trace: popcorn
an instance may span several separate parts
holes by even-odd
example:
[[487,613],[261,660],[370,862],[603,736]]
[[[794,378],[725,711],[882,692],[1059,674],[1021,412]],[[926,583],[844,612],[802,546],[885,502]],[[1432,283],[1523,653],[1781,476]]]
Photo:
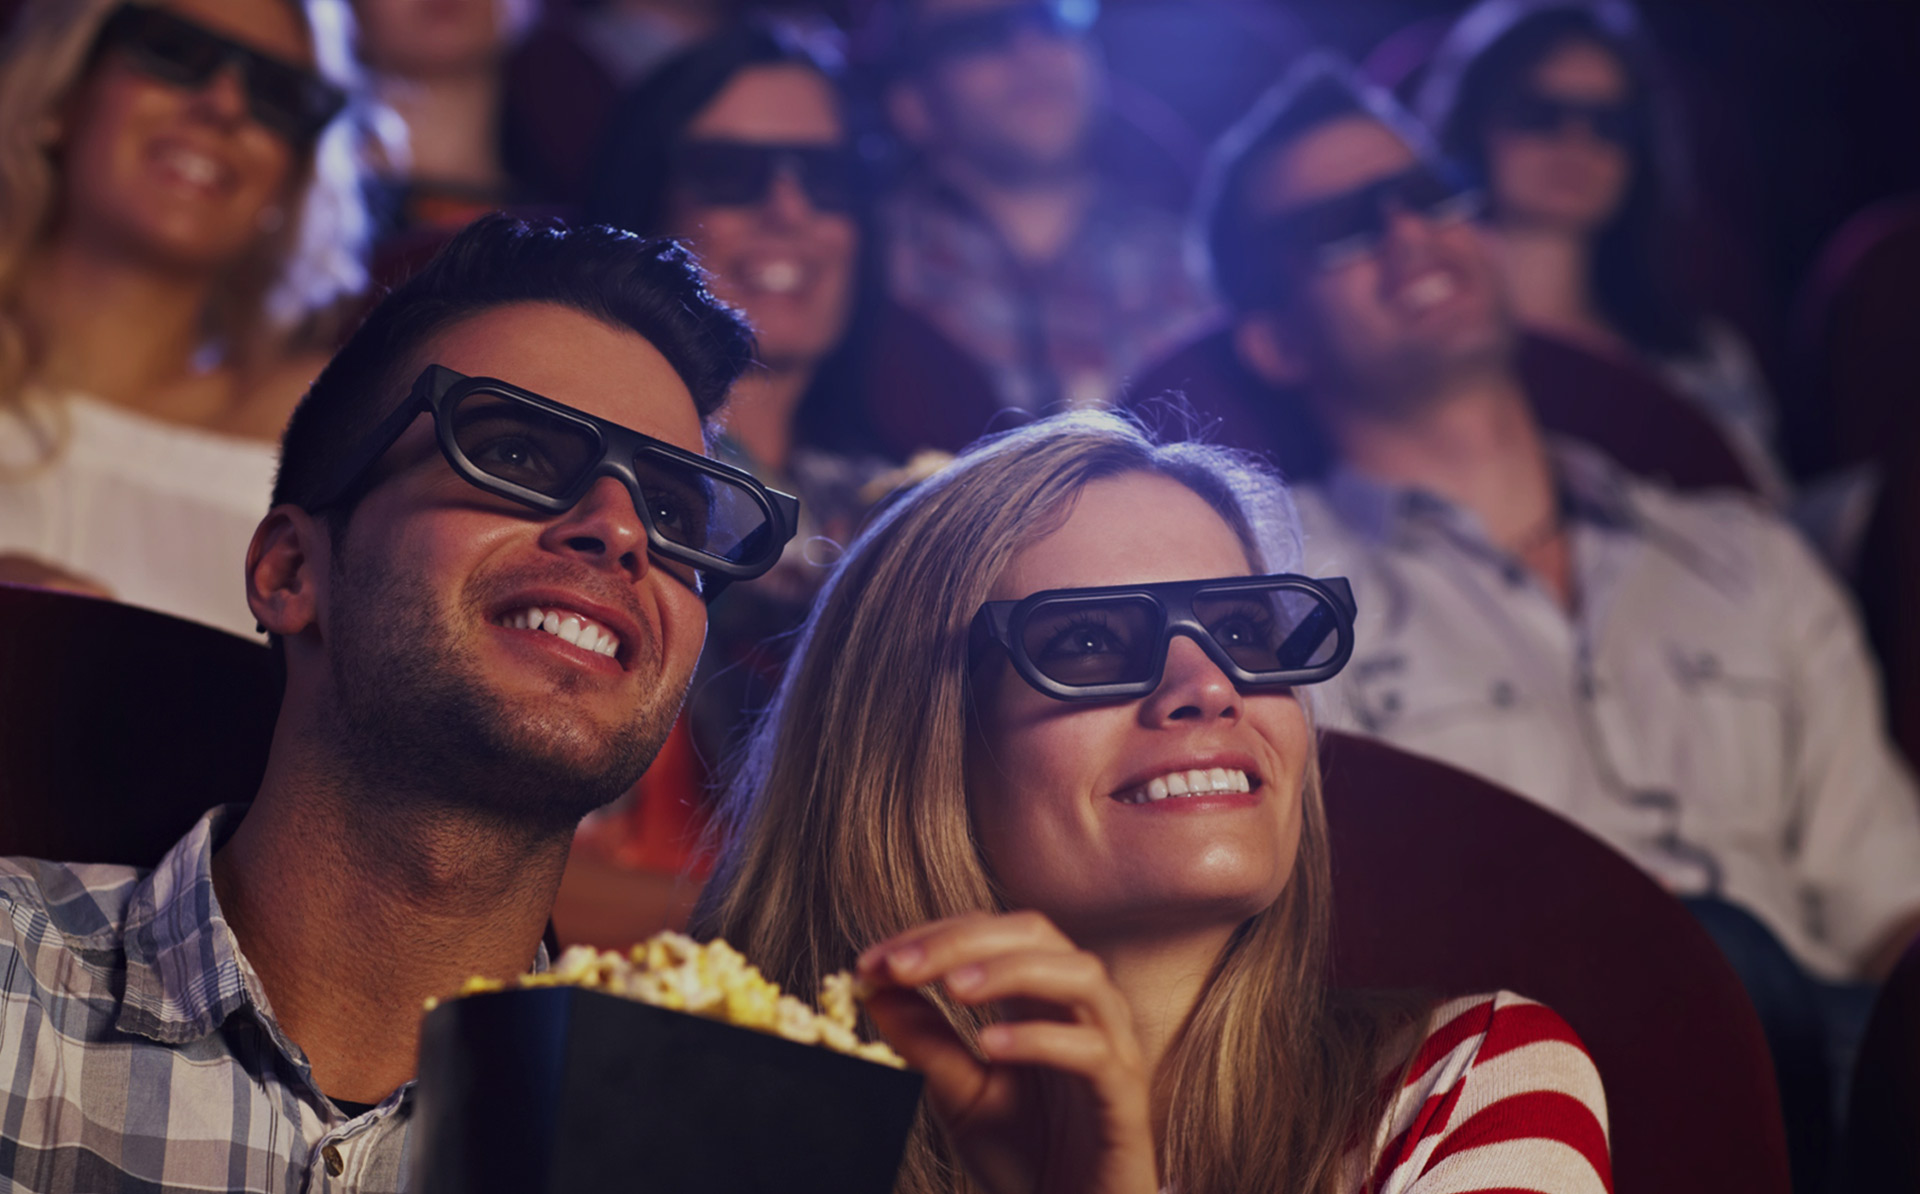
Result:
[[[580,946],[569,947],[546,973],[524,975],[510,982],[474,976],[461,985],[460,996],[518,988],[579,986],[776,1035],[800,1043],[820,1045],[873,1062],[904,1069],[905,1061],[883,1042],[862,1042],[857,1031],[857,1006],[861,993],[852,975],[844,971],[824,978],[816,1009],[782,990],[722,939],[704,945],[683,934],[668,931],[632,947],[627,955]],[[440,1001],[428,999],[428,1011]]]

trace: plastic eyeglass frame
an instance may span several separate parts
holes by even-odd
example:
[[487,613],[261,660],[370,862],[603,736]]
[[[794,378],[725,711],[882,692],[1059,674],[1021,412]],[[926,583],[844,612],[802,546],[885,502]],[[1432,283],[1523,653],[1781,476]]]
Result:
[[[1219,578],[1190,581],[1043,590],[1016,601],[985,602],[975,617],[972,630],[978,647],[982,639],[1000,645],[1023,680],[1047,697],[1068,702],[1104,701],[1145,697],[1157,689],[1163,680],[1167,654],[1175,634],[1190,637],[1239,689],[1290,687],[1322,682],[1339,673],[1352,656],[1357,608],[1349,581],[1344,576],[1318,579],[1294,574],[1274,574],[1265,576]],[[1143,598],[1160,611],[1163,626],[1149,676],[1141,680],[1081,686],[1063,684],[1046,675],[1028,655],[1023,645],[1026,623],[1043,607],[1080,601]],[[1197,596],[1290,590],[1313,594],[1335,613],[1338,638],[1333,657],[1317,667],[1265,673],[1248,672],[1237,664],[1194,614],[1192,602]]]
[[[799,499],[768,488],[747,472],[578,410],[496,378],[466,375],[434,363],[418,376],[407,398],[362,441],[362,446],[308,509],[318,514],[351,495],[420,412],[432,413],[440,452],[458,475],[478,488],[555,516],[573,508],[600,476],[612,476],[626,487],[646,529],[650,552],[695,568],[702,574],[701,596],[710,601],[732,581],[754,579],[771,569],[798,528]],[[580,425],[595,434],[601,446],[600,460],[561,495],[550,496],[488,474],[467,458],[443,412],[459,400],[478,391],[494,394],[527,404],[552,417]],[[768,518],[768,545],[763,560],[742,563],[673,543],[655,529],[631,462],[637,456],[649,456],[736,484],[750,494]]]

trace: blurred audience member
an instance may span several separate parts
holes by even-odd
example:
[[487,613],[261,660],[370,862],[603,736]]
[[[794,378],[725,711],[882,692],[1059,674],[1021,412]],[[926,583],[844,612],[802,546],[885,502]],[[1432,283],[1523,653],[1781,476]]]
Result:
[[1689,302],[1674,231],[1683,210],[1687,161],[1679,120],[1635,11],[1626,0],[1484,0],[1460,19],[1439,48],[1421,91],[1420,109],[1445,151],[1484,184],[1490,201],[1488,228],[1518,316],[1524,325],[1600,354],[1640,360],[1712,417],[1776,504],[1786,497],[1787,477],[1776,456],[1774,400],[1750,347],[1730,324],[1703,314]]
[[1589,449],[1543,437],[1514,370],[1515,329],[1493,257],[1472,222],[1474,196],[1445,171],[1406,114],[1323,58],[1304,64],[1224,138],[1213,164],[1205,226],[1219,285],[1238,310],[1236,335],[1247,359],[1271,381],[1303,388],[1341,458],[1325,483],[1300,493],[1314,575],[1349,575],[1360,605],[1355,661],[1335,687],[1328,718],[1502,782],[1589,828],[1686,899],[1741,972],[1770,1030],[1807,1172],[1818,1172],[1828,1114],[1825,1040],[1843,1055],[1862,1027],[1871,989],[1920,928],[1920,793],[1884,734],[1878,686],[1857,619],[1833,581],[1788,528],[1743,498],[1683,496],[1629,476]]
[[1210,310],[1209,298],[1185,265],[1177,220],[1120,194],[1097,175],[1088,155],[1089,137],[1102,105],[1102,67],[1086,33],[1096,7],[1092,0],[901,0],[898,57],[886,97],[892,126],[916,157],[909,175],[883,206],[889,288],[896,299],[925,316],[990,369],[1002,405],[1031,411],[1108,404],[1135,367],[1197,326]]
[[351,133],[339,121],[352,71],[341,0],[168,0],[148,7],[105,0],[36,0],[24,9],[0,60],[0,516],[0,578],[97,591],[248,634],[254,626],[232,566],[243,555],[272,481],[276,439],[298,397],[324,361],[321,313],[364,284],[365,217]]
[[502,125],[505,58],[539,14],[539,0],[353,0],[360,24],[360,48],[380,98],[405,126],[405,149],[383,165],[378,215],[385,235],[421,230],[448,232],[538,192],[538,180],[525,180],[510,161]]
[[[758,364],[734,384],[714,454],[801,498],[802,531],[772,573],[734,588],[710,610],[708,646],[687,714],[698,753],[669,746],[672,773],[656,767],[633,798],[585,831],[585,852],[651,871],[689,864],[697,816],[664,817],[662,809],[701,803],[705,777],[698,760],[716,764],[746,717],[769,698],[785,655],[781,637],[800,623],[834,553],[831,543],[849,540],[866,502],[862,489],[887,467],[866,437],[871,353],[888,317],[872,275],[867,194],[855,153],[835,48],[786,25],[752,22],[676,54],[622,100],[614,115],[586,210],[588,218],[646,234],[675,236],[689,243],[707,269],[716,295],[745,314],[756,330]],[[613,921],[595,907],[583,870],[562,905],[573,925]],[[983,377],[974,406],[989,406]],[[662,833],[678,838],[678,849],[663,848]],[[611,925],[597,934],[614,945]]]

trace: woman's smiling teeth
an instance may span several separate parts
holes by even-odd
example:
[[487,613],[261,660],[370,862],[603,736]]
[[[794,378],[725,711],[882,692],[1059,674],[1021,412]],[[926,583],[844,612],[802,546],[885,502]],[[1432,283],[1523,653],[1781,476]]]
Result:
[[511,628],[542,630],[584,650],[591,651],[611,658],[615,656],[620,646],[619,639],[610,631],[589,619],[571,611],[530,607],[505,614],[497,621],[500,625]]
[[1174,798],[1233,793],[1247,793],[1251,791],[1250,778],[1246,772],[1235,768],[1210,768],[1175,771],[1153,779],[1138,788],[1119,794],[1114,798],[1123,803],[1136,804],[1152,803]]

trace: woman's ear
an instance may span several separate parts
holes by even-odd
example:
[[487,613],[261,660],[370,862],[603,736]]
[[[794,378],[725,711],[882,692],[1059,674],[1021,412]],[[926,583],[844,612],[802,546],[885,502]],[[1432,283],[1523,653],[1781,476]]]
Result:
[[326,525],[298,506],[285,504],[274,507],[257,527],[249,547],[246,564],[247,601],[263,631],[284,638],[293,638],[318,627],[325,597],[324,581],[329,572],[331,539]]
[[1290,323],[1273,311],[1257,311],[1239,317],[1233,330],[1234,347],[1241,362],[1263,381],[1276,388],[1293,388],[1304,384],[1308,377],[1308,363],[1297,333]]

